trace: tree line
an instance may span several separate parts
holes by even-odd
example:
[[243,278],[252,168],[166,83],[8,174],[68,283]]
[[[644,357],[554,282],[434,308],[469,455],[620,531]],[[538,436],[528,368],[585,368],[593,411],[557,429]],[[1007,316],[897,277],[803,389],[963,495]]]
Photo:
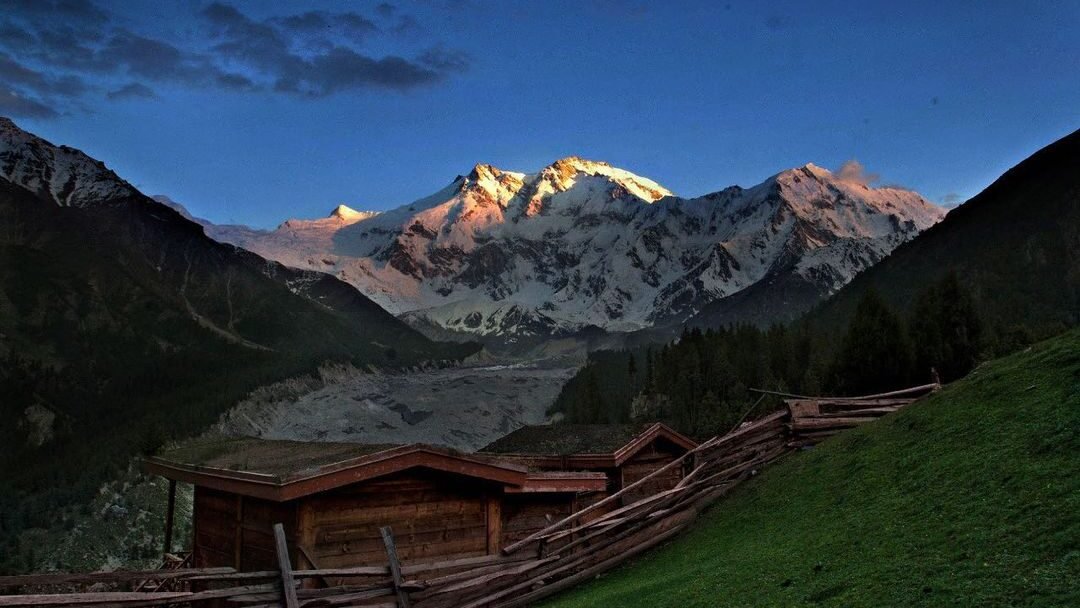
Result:
[[894,311],[876,291],[866,291],[844,330],[837,335],[804,321],[764,329],[748,325],[705,330],[685,328],[679,338],[671,343],[630,350],[592,352],[586,365],[566,383],[551,410],[572,423],[620,423],[638,419],[661,420],[688,434],[703,437],[727,431],[754,408],[778,407],[777,399],[765,399],[748,389],[754,388],[808,395],[851,395],[881,392],[931,382],[932,374],[947,382],[963,377],[983,359],[1015,348],[1031,339],[1022,331],[989,328],[971,291],[965,288],[955,273],[951,273],[920,291],[907,315]]

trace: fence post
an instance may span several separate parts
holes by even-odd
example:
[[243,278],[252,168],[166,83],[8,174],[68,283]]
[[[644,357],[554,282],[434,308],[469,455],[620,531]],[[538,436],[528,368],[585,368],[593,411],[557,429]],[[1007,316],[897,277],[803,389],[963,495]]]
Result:
[[282,585],[282,597],[285,608],[298,608],[299,605],[289,556],[287,543],[283,527],[281,523],[276,523],[273,527],[277,557],[279,564],[280,573]]
[[391,528],[388,525],[379,529],[385,546],[389,562],[389,566],[391,573],[393,586],[397,596],[398,602],[398,606],[402,608],[410,608],[411,604],[407,592],[402,588],[403,582],[401,568],[395,545]]
[[176,484],[176,480],[169,480],[168,491],[166,516],[165,523],[165,533],[163,551],[163,555],[171,553],[172,549],[173,526],[175,506]]

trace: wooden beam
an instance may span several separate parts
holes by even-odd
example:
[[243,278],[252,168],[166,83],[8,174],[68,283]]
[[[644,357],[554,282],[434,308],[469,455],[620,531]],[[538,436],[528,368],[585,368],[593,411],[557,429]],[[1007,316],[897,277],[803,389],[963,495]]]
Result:
[[880,398],[890,397],[920,393],[927,393],[939,389],[941,385],[937,383],[931,383],[914,387],[876,394],[847,397],[823,396],[816,397],[762,389],[752,388],[747,389],[751,392],[774,395],[793,399],[816,400],[843,401],[857,401]]
[[498,553],[501,547],[502,525],[502,512],[501,497],[489,495],[486,498],[486,525],[487,539],[486,548],[488,554],[494,554]]
[[299,608],[299,603],[297,597],[287,543],[283,526],[281,523],[276,523],[273,527],[277,557],[279,565],[282,588],[282,597],[285,608]]
[[407,592],[402,588],[404,583],[401,568],[396,549],[391,528],[388,525],[379,529],[387,552],[392,579],[392,583],[398,599],[398,604],[400,608],[410,608],[411,604]]
[[234,546],[233,567],[238,571],[242,571],[243,524],[244,499],[243,495],[237,494],[235,502],[235,513],[234,522],[235,526],[234,533]]
[[167,554],[172,551],[173,528],[175,504],[176,488],[176,480],[169,480],[168,491],[167,505],[165,523],[165,534],[163,546],[163,553]]
[[139,581],[152,578],[156,580],[167,579],[190,579],[202,576],[208,577],[234,574],[235,570],[230,567],[219,567],[199,569],[122,571],[79,573],[54,573],[4,576],[0,577],[0,588],[30,585],[57,585],[77,583],[85,583],[90,584],[100,582],[106,583]]
[[707,450],[715,446],[730,443],[751,433],[758,430],[762,427],[789,417],[789,413],[786,409],[772,413],[733,432],[723,436],[715,437],[701,444],[664,466],[643,477],[637,481],[626,486],[602,500],[598,501],[587,507],[562,519],[507,546],[502,549],[504,554],[509,554],[578,519],[585,514],[606,506],[620,499],[625,493],[638,487],[677,466],[681,467],[684,460],[692,458],[694,454]]

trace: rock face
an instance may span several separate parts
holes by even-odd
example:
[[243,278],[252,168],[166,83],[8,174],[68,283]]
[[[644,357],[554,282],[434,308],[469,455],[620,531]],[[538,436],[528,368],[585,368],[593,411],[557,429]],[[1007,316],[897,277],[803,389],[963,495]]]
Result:
[[[594,325],[609,331],[628,331],[685,321],[711,304],[756,286],[766,299],[775,295],[763,285],[782,285],[789,300],[779,313],[809,307],[945,215],[942,210],[911,191],[898,188],[873,188],[811,164],[781,173],[750,189],[735,187],[697,198],[679,198],[653,181],[603,163],[569,157],[531,174],[511,172],[482,164],[433,195],[381,214],[337,213],[315,221],[289,220],[271,232],[235,226],[206,226],[209,235],[294,267],[316,269],[334,274],[417,327],[491,336],[560,335]],[[743,320],[734,312],[713,321],[722,323]],[[739,310],[759,311],[761,302],[751,301]]]
[[[48,340],[30,336],[29,328],[78,320],[82,329],[117,326],[131,331],[135,322],[128,307],[144,306],[142,318],[160,316],[141,338],[172,347],[172,342],[157,335],[189,322],[228,342],[258,351],[311,352],[345,354],[380,353],[377,358],[397,360],[399,355],[444,358],[442,350],[348,285],[324,273],[286,267],[239,248],[214,241],[175,202],[150,199],[98,161],[71,147],[57,146],[16,126],[10,119],[0,118],[0,226],[4,226],[5,283],[0,286],[0,302],[34,302],[24,307],[0,305],[0,330],[10,321],[11,331],[0,331],[0,356],[9,349],[48,350]],[[42,293],[33,295],[14,278],[33,275]],[[335,212],[343,223],[369,217],[341,207]],[[17,264],[17,260],[37,260],[37,267]],[[67,335],[71,345],[79,341]]]
[[90,207],[137,195],[135,188],[120,178],[102,163],[69,146],[54,146],[30,133],[22,130],[9,119],[0,116],[0,177],[19,185],[40,197],[61,206],[80,207]]

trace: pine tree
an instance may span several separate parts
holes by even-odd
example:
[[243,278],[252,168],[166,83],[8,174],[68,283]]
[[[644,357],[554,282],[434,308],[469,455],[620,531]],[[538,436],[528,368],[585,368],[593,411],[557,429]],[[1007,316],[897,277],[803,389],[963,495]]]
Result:
[[865,293],[850,322],[833,366],[834,383],[839,390],[849,394],[860,393],[870,393],[899,388],[910,382],[913,356],[909,339],[902,322],[875,290],[871,289]]
[[587,365],[586,372],[585,392],[584,405],[586,422],[593,423],[600,422],[599,418],[602,412],[606,412],[606,408],[604,402],[600,389],[596,370],[594,365]]
[[923,290],[917,297],[910,324],[919,373],[934,367],[946,382],[961,378],[975,366],[983,350],[983,326],[973,295],[962,286],[955,272],[950,272],[940,281]]

